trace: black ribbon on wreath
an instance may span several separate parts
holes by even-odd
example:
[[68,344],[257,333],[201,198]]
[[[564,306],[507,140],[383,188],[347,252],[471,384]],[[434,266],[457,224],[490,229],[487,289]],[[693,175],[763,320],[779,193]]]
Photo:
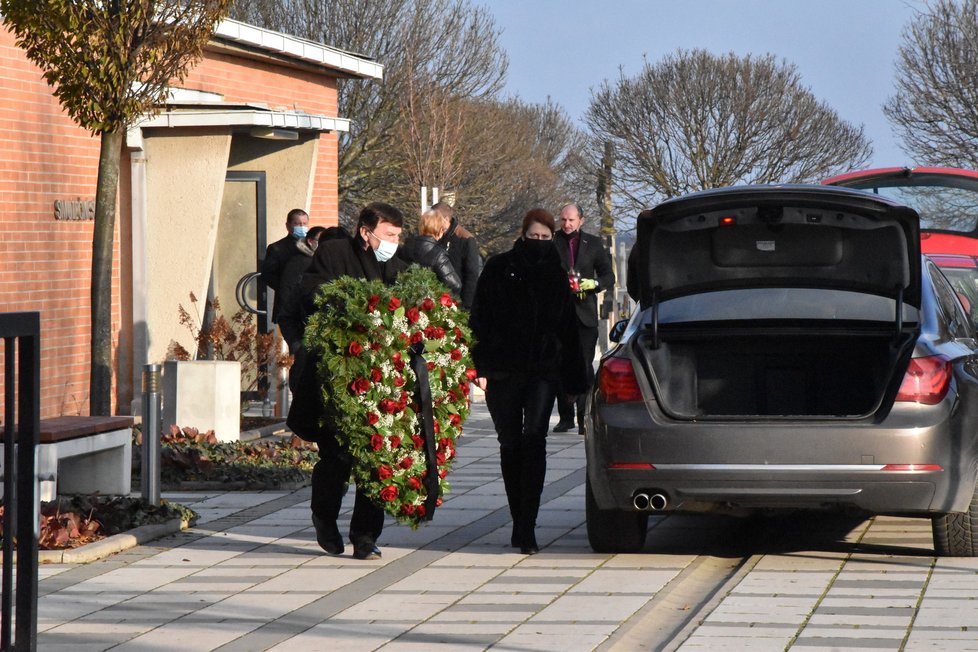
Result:
[[410,365],[417,379],[415,399],[420,408],[421,426],[421,435],[425,441],[426,464],[426,473],[423,483],[427,493],[424,504],[425,510],[425,520],[431,520],[436,509],[440,486],[439,480],[437,458],[437,442],[434,430],[434,423],[432,399],[427,363],[423,355],[425,347],[424,342],[420,341],[410,346]]

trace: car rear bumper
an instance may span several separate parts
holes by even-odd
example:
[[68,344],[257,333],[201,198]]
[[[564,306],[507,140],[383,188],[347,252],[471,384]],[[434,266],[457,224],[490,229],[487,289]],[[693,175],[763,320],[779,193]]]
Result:
[[[931,409],[924,420],[920,411],[910,415],[893,414],[882,423],[838,421],[800,423],[748,422],[669,422],[644,403],[597,407],[587,432],[588,472],[598,508],[633,511],[636,495],[663,496],[666,511],[697,511],[755,509],[850,509],[883,514],[935,514],[966,511],[974,494],[976,475],[974,434],[954,431],[959,422],[949,418],[953,409]],[[892,467],[915,464],[921,467]]]

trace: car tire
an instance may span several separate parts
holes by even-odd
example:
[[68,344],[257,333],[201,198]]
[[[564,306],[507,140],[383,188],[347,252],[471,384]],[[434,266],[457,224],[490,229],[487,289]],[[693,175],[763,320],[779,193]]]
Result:
[[586,520],[588,540],[593,551],[600,553],[636,553],[641,551],[645,544],[648,526],[648,514],[639,512],[634,513],[617,510],[602,510],[598,508],[588,479],[586,483]]
[[978,556],[978,487],[966,512],[945,514],[932,517],[932,528],[935,551],[936,555],[942,557],[973,557]]

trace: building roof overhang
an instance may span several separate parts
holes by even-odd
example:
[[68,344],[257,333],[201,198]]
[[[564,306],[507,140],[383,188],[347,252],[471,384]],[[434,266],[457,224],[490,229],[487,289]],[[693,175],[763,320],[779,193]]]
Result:
[[246,54],[258,58],[269,58],[283,64],[303,68],[319,69],[340,77],[378,80],[383,78],[383,66],[365,56],[344,51],[333,47],[240,22],[227,19],[218,24],[212,37],[211,46],[222,46],[231,48],[239,54]]

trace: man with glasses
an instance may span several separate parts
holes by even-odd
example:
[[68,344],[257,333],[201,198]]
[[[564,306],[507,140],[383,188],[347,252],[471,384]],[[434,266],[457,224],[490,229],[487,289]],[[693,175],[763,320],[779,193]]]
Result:
[[[314,467],[311,482],[311,503],[312,519],[320,547],[331,555],[344,554],[344,541],[336,523],[351,473],[353,459],[336,438],[337,427],[322,403],[314,361],[308,360],[303,347],[299,347],[290,381],[293,397],[287,424],[300,438],[318,443],[320,459]],[[395,255],[403,225],[403,216],[397,208],[377,201],[367,206],[361,211],[353,238],[321,242],[314,255],[311,266],[302,279],[300,308],[303,312],[300,318],[304,324],[315,309],[313,301],[319,286],[344,276],[368,280],[380,280],[390,286],[407,265]],[[372,503],[358,488],[349,530],[349,539],[353,545],[353,557],[364,560],[379,559],[382,554],[376,544],[383,528],[384,511]]]

